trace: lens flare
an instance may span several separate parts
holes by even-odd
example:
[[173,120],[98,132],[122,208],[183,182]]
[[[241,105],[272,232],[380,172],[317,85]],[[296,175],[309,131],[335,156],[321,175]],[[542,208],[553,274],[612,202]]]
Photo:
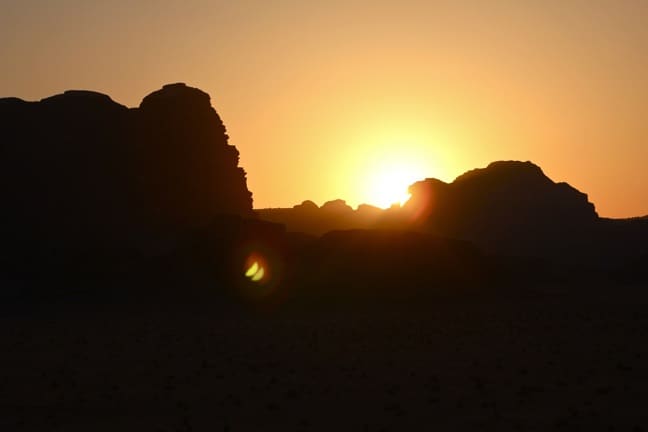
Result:
[[245,277],[249,279],[253,282],[263,282],[266,272],[264,263],[260,264],[259,260],[253,260],[252,263],[245,272]]
[[264,275],[265,275],[265,271],[263,267],[260,267],[256,273],[251,277],[251,279],[253,282],[257,282],[263,279]]
[[266,305],[275,304],[279,299],[283,298],[283,294],[279,288],[280,283],[282,280],[283,258],[278,249],[259,242],[242,245],[238,255],[240,260],[234,287],[237,291],[237,295],[246,301],[250,301],[260,305],[262,304]]
[[259,267],[258,262],[255,261],[248,269],[245,273],[245,276],[249,278],[251,278],[255,276],[259,270]]

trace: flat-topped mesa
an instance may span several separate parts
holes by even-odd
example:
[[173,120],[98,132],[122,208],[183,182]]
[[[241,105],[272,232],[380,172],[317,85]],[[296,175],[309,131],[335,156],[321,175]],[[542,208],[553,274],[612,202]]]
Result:
[[15,98],[0,99],[0,128],[1,132],[0,191],[4,204],[0,234],[15,238],[16,244],[25,243],[28,249],[34,250],[33,244],[78,249],[118,245],[126,247],[143,232],[175,232],[207,225],[214,216],[220,214],[252,215],[252,196],[247,187],[245,171],[239,167],[238,151],[228,143],[228,135],[221,119],[211,104],[209,94],[182,84],[171,84],[146,96],[138,108],[130,109],[113,101],[109,96],[96,92],[73,90],[35,102],[28,102]]

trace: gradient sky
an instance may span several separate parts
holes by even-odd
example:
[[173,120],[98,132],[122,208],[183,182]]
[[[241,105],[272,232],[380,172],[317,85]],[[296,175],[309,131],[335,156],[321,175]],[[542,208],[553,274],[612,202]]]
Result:
[[101,91],[124,105],[137,106],[144,96],[168,82],[185,82],[208,92],[240,154],[257,207],[291,206],[308,198],[319,204],[339,197],[354,205],[374,199],[371,190],[384,171],[405,169],[412,175],[450,181],[463,172],[502,159],[532,160],[556,181],[566,181],[588,194],[601,216],[620,217],[648,214],[648,2],[642,1],[381,1],[193,0],[99,1],[74,0],[4,0],[0,12],[0,95],[35,100],[73,88]]

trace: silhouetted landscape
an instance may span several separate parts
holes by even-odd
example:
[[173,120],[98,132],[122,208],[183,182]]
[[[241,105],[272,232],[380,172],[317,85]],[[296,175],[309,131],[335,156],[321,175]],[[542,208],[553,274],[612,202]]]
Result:
[[340,199],[321,204],[305,201],[290,208],[255,209],[237,149],[229,141],[226,129],[205,92],[179,83],[167,85],[145,97],[137,108],[128,108],[97,92],[70,91],[32,103],[14,98],[0,99],[0,195],[2,199],[0,265],[3,371],[0,381],[0,429],[9,431],[78,430],[198,431],[205,430],[491,430],[646,430],[648,305],[648,216],[625,219],[601,218],[586,194],[563,182],[553,182],[534,162],[498,161],[468,172],[449,183],[429,177],[410,185],[410,200],[385,210],[365,204],[355,210]]

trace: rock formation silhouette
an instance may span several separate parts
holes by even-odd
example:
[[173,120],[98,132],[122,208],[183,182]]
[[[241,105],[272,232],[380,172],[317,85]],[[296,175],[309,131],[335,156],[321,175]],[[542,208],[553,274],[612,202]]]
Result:
[[286,225],[287,229],[294,232],[302,232],[314,235],[321,235],[329,231],[336,229],[348,229],[358,227],[353,218],[355,213],[351,207],[347,205],[344,200],[337,199],[324,203],[320,208],[312,201],[308,200],[289,208],[260,209],[255,211],[258,216],[265,220]]
[[287,231],[298,232],[319,236],[334,230],[386,228],[402,228],[401,223],[387,223],[396,220],[393,216],[393,209],[384,210],[367,204],[362,204],[355,210],[343,200],[338,199],[325,202],[320,208],[310,199],[290,208],[278,208],[256,209],[255,212],[259,218],[269,221],[286,225]]
[[[51,275],[55,271],[80,272],[137,257],[168,256],[168,268],[202,262],[206,275],[219,261],[222,272],[239,268],[238,251],[254,237],[257,243],[267,243],[309,272],[321,267],[321,262],[344,263],[354,255],[368,256],[373,249],[382,251],[377,264],[372,260],[358,262],[380,281],[391,259],[397,277],[412,276],[413,280],[429,272],[416,270],[428,262],[436,244],[442,244],[449,250],[471,243],[489,256],[549,259],[606,269],[620,277],[645,275],[643,263],[648,255],[648,219],[614,220],[599,218],[587,196],[566,183],[554,183],[532,162],[502,161],[463,174],[449,184],[436,179],[425,179],[410,186],[411,198],[404,206],[382,210],[365,204],[354,210],[339,198],[319,206],[309,200],[289,209],[252,209],[252,199],[236,148],[231,145],[224,125],[205,92],[182,84],[169,84],[145,97],[138,108],[130,109],[113,101],[109,96],[89,91],[70,91],[33,103],[14,98],[0,99],[0,169],[0,193],[4,206],[0,219],[3,242],[0,252],[0,270],[6,279],[6,273]],[[477,268],[482,255],[461,255],[464,264]],[[331,276],[361,280],[362,276],[346,270]],[[280,225],[249,222],[256,215],[267,221],[286,225],[288,235]],[[318,239],[291,232],[321,236],[330,231],[338,232]],[[511,260],[518,270],[531,268]],[[410,257],[398,265],[397,256]],[[331,275],[321,274],[318,279],[328,280]],[[458,239],[458,243],[438,239]]]
[[426,179],[410,186],[411,199],[405,204],[404,209],[414,227],[437,234],[472,241],[488,250],[507,254],[544,255],[550,248],[554,254],[556,247],[568,249],[587,237],[598,217],[593,204],[588,201],[587,196],[566,183],[555,183],[545,175],[539,167],[530,162],[508,161],[492,162],[488,167],[467,172],[448,184],[436,179]]
[[[646,272],[641,264],[648,255],[648,220],[644,217],[619,220],[600,218],[586,195],[566,183],[557,183],[548,178],[538,166],[530,162],[510,161],[491,162],[486,168],[472,170],[458,177],[451,184],[431,178],[414,183],[410,188],[411,198],[404,206],[382,210],[363,205],[354,211],[338,199],[319,208],[308,202],[290,209],[267,209],[255,210],[260,218],[285,224],[290,231],[301,231],[313,235],[321,235],[332,230],[378,229],[412,230],[443,238],[451,238],[471,242],[486,254],[501,257],[505,272],[528,278],[531,272],[536,274],[532,278],[543,279],[542,271],[538,269],[550,262],[557,263],[561,275],[603,274],[621,279],[644,280]],[[425,254],[425,250],[419,248],[418,253]],[[525,257],[522,261],[510,257]]]
[[539,167],[530,162],[502,161],[492,163],[486,168],[469,171],[450,183],[431,178],[414,183],[410,188],[411,198],[404,206],[383,210],[363,204],[354,211],[341,200],[330,201],[318,209],[313,203],[307,202],[292,209],[261,209],[256,212],[261,218],[286,224],[289,230],[319,235],[332,230],[366,228],[418,230],[440,236],[471,241],[490,252],[518,255],[544,255],[549,252],[555,254],[554,246],[559,244],[566,252],[580,245],[590,234],[593,224],[599,220],[593,204],[588,201],[587,196],[566,183],[555,183],[545,175]]
[[186,230],[207,225],[214,216],[220,214],[252,215],[252,196],[247,188],[244,170],[238,166],[238,150],[228,143],[226,130],[219,116],[211,105],[209,94],[182,84],[171,84],[145,97],[138,108],[130,109],[113,101],[109,96],[89,91],[70,91],[35,102],[27,102],[16,98],[0,99],[1,160],[0,195],[3,202],[0,231],[3,239],[2,256],[6,266],[14,269],[22,256],[24,267],[30,267],[29,261],[75,256],[80,259],[92,252],[136,249]]

